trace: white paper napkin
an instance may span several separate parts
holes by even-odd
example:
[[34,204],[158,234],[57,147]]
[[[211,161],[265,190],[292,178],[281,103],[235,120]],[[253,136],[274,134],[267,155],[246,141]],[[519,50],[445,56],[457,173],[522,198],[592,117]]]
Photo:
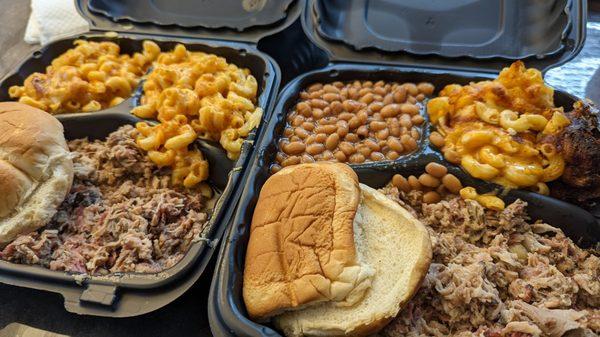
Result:
[[87,32],[89,28],[87,21],[80,16],[76,9],[74,0],[31,0],[31,14],[26,28],[24,41],[31,44],[40,43],[43,45],[59,39]]

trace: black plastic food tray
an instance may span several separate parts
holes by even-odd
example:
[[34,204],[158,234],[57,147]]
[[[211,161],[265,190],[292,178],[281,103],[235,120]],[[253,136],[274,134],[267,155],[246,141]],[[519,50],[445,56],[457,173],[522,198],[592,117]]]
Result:
[[351,1],[339,0],[318,0],[314,8],[319,23],[318,32],[324,38],[348,44],[357,49],[372,48],[390,52],[405,51],[416,54],[435,54],[450,57],[466,56],[480,58],[502,57],[508,59],[518,59],[533,56],[541,57],[557,53],[563,48],[563,41],[569,29],[569,20],[570,0],[533,1],[529,0],[490,0],[486,1],[458,0],[447,1],[441,0],[424,1],[358,0]]
[[[242,286],[245,255],[252,215],[262,186],[270,175],[269,166],[274,160],[277,149],[277,141],[285,126],[286,116],[298,99],[299,92],[312,83],[357,80],[412,82],[428,81],[436,85],[436,93],[446,85],[451,83],[466,84],[470,82],[492,78],[489,74],[455,71],[427,70],[415,68],[390,67],[371,65],[347,65],[337,64],[300,76],[286,86],[280,95],[272,117],[258,140],[258,147],[253,156],[246,185],[225,241],[220,250],[219,261],[213,277],[209,301],[209,318],[213,334],[220,336],[279,336],[279,333],[268,326],[253,322],[248,318],[242,298]],[[512,191],[504,199],[509,202],[519,198],[528,202],[528,211],[532,219],[540,219],[561,229],[575,242],[583,246],[596,245],[600,240],[600,225],[591,214],[573,205],[548,197],[525,191]],[[467,185],[477,187],[483,190],[494,188],[494,185],[471,178],[457,166],[450,165],[444,161],[443,156],[429,144],[428,135],[431,127],[425,127],[418,151],[395,161],[368,163],[351,166],[358,175],[361,182],[375,188],[383,187],[397,172],[405,175],[422,173],[426,164],[433,161],[444,164]],[[564,92],[555,91],[555,102],[557,106],[563,106],[568,112],[576,98]],[[421,112],[427,121],[427,114],[422,110]]]
[[293,0],[281,0],[277,1],[261,0],[212,0],[205,1],[183,0],[154,0],[150,1],[130,0],[111,1],[107,0],[89,0],[88,7],[91,11],[105,16],[113,20],[127,20],[139,23],[152,23],[160,25],[177,25],[183,27],[229,28],[241,31],[247,28],[273,24],[285,18],[287,9]]
[[[156,274],[123,273],[104,276],[75,275],[54,271],[35,265],[30,266],[0,261],[0,282],[57,292],[64,296],[66,310],[78,313],[105,316],[130,316],[139,315],[160,308],[175,299],[191,286],[204,270],[229,221],[241,192],[241,180],[252,149],[255,135],[265,123],[261,123],[258,129],[247,137],[239,159],[235,162],[228,159],[224,150],[214,142],[199,140],[195,143],[202,149],[210,164],[210,174],[209,183],[221,194],[215,206],[204,234],[205,240],[194,243],[181,261],[173,267]],[[279,84],[280,72],[277,66],[269,57],[248,44],[145,36],[126,33],[114,38],[92,33],[77,37],[88,40],[105,40],[117,43],[121,48],[121,53],[131,53],[142,50],[142,42],[147,39],[155,41],[163,51],[172,50],[176,43],[184,43],[189,50],[216,54],[241,67],[249,68],[258,81],[259,94],[257,105],[264,110],[263,121],[268,119]],[[115,107],[96,112],[63,114],[56,117],[64,124],[66,139],[86,138],[95,139],[103,138],[123,124],[132,124],[141,120],[129,113],[131,108],[138,104],[138,100],[131,97]],[[34,72],[43,72],[53,59],[72,47],[75,37],[55,42],[37,51],[14,71],[0,82],[0,101],[11,100],[8,96],[8,88],[13,85],[21,85],[27,76]],[[139,95],[142,89],[140,84],[138,90]]]

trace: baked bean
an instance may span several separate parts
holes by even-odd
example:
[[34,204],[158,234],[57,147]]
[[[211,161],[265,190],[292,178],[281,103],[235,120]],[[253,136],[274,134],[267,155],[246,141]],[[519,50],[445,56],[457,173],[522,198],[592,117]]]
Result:
[[348,121],[354,117],[355,115],[352,113],[347,112],[343,112],[338,115],[338,119]]
[[385,105],[388,105],[394,103],[394,98],[392,94],[386,94],[388,95],[384,96],[382,103]]
[[421,184],[422,185],[428,187],[434,188],[438,187],[441,183],[439,179],[427,173],[425,173],[420,175],[418,179]]
[[272,174],[276,173],[282,169],[282,167],[281,166],[277,164],[273,164],[272,166],[271,164],[270,170]]
[[369,157],[372,151],[369,147],[363,144],[358,144],[356,147],[357,152],[362,154],[365,158]]
[[340,95],[337,93],[326,93],[323,95],[323,99],[328,102],[340,101]]
[[312,156],[307,154],[303,154],[301,157],[301,163],[311,163],[315,162],[315,160]]
[[433,84],[426,82],[420,82],[417,86],[417,87],[419,91],[420,92],[427,96],[431,96],[433,93],[435,88],[434,88]]
[[394,117],[398,115],[401,111],[401,105],[392,103],[394,104],[389,104],[385,106],[381,109],[381,117],[386,118]]
[[366,110],[360,110],[356,115],[356,116],[359,120],[361,124],[363,124],[367,123],[369,116]]
[[374,89],[374,94],[382,96],[385,96],[387,94],[386,89],[382,86],[376,86]]
[[357,88],[353,87],[354,88],[350,88],[348,91],[349,98],[352,100],[356,100],[360,98],[359,92]]
[[374,83],[374,87],[383,87],[387,84],[382,80],[380,80]]
[[334,153],[334,157],[340,162],[346,162],[347,158],[343,151],[337,151]]
[[344,109],[348,112],[354,112],[360,110],[363,106],[363,104],[357,101],[353,100],[347,100],[342,103],[344,107]]
[[348,124],[346,121],[342,120],[336,123],[337,127],[338,127],[337,132],[340,137],[344,137],[348,134],[349,130]]
[[372,121],[369,125],[370,130],[375,131],[377,131],[385,129],[387,127],[387,123],[383,121]]
[[283,152],[279,152],[276,154],[276,158],[275,158],[277,162],[281,162],[282,161],[286,158],[287,158],[287,154],[286,156]]
[[413,126],[410,131],[410,134],[413,139],[418,140],[420,138],[420,134],[418,129],[417,128]]
[[296,115],[292,120],[291,125],[294,126],[298,126],[302,124],[305,120],[305,118],[301,115]]
[[394,151],[390,151],[386,153],[386,157],[390,160],[395,160],[399,158],[400,156],[398,152]]
[[294,130],[292,128],[288,127],[286,128],[285,128],[283,133],[285,137],[290,137],[294,134]]
[[360,138],[354,133],[349,133],[344,137],[346,141],[353,143],[358,142]]
[[430,192],[426,192],[423,196],[423,202],[427,204],[437,203],[437,202],[441,201],[441,196],[435,191],[428,191]]
[[319,91],[310,92],[309,94],[309,98],[312,99],[319,99],[322,95],[322,90],[317,90]]
[[383,100],[383,96],[381,95],[374,94],[374,102],[381,102]]
[[443,147],[445,143],[445,139],[444,138],[441,134],[436,131],[435,131],[431,133],[429,137],[430,142],[435,146],[439,148],[441,148]]
[[372,102],[368,107],[370,111],[374,112],[378,112],[385,106],[384,103],[380,102]]
[[411,128],[413,123],[412,124],[411,116],[407,114],[402,114],[399,119],[399,124],[402,126],[407,128]]
[[321,153],[325,150],[325,146],[321,143],[315,143],[308,145],[306,148],[306,152],[311,155],[313,155],[313,156]]
[[339,144],[339,149],[347,156],[349,156],[355,153],[356,151],[355,147],[350,143],[345,141],[340,143]]
[[367,93],[359,99],[359,101],[365,104],[369,104],[374,101],[374,97],[373,93]]
[[289,136],[289,140],[290,142],[301,141],[301,138],[297,137],[299,136],[293,135],[290,138]]
[[284,152],[285,153],[289,155],[296,155],[301,153],[305,151],[306,146],[303,142],[299,141],[295,141],[284,145],[282,148]]
[[414,104],[407,103],[403,103],[401,106],[401,112],[405,114],[414,115],[418,114],[420,110],[418,106]]
[[380,146],[374,140],[370,139],[367,139],[362,143],[371,149],[373,151],[378,151],[380,150]]
[[314,108],[313,110],[312,108],[312,117],[316,120],[318,120],[324,117],[325,115],[324,111],[323,110],[318,108]]
[[331,84],[338,88],[340,88],[344,87],[344,83],[340,81],[336,81]]
[[367,137],[369,134],[369,130],[367,126],[366,125],[362,125],[356,130],[356,134],[363,137]]
[[322,159],[325,160],[330,160],[334,159],[333,153],[331,151],[327,150],[325,150],[322,154]]
[[323,118],[318,121],[318,124],[325,125],[332,125],[336,124],[337,120],[337,118],[332,116],[328,116]]
[[393,98],[394,102],[399,103],[403,103],[406,101],[407,93],[405,88],[401,87],[397,89],[396,89],[393,94]]
[[354,116],[356,117],[352,117],[348,122],[348,125],[350,129],[354,129],[358,128],[361,124],[361,123],[358,117]]
[[309,104],[305,102],[301,102],[296,105],[296,110],[297,112],[305,117],[309,117],[313,115],[312,114],[311,108]]
[[340,93],[340,89],[339,88],[335,86],[330,84],[327,84],[323,86],[323,91],[326,93],[334,93],[338,94]]
[[327,138],[325,144],[326,148],[333,151],[338,145],[340,140],[340,136],[336,133],[331,133]]
[[342,103],[345,99],[346,101],[349,97],[348,93],[348,89],[347,87],[340,89],[340,96]]
[[410,175],[407,180],[409,184],[413,190],[421,190],[422,188],[422,186],[417,178],[413,175]]
[[386,159],[384,154],[380,152],[372,152],[370,155],[370,159],[373,161],[379,161],[384,160]]
[[362,83],[363,87],[367,87],[368,88],[373,87],[373,82],[371,81],[366,81]]
[[324,143],[326,140],[328,136],[329,135],[322,133],[318,133],[315,138],[315,142],[320,143]]
[[323,84],[321,83],[315,83],[313,84],[307,88],[308,93],[309,92],[312,92],[320,90],[323,88]]
[[359,90],[359,95],[362,97],[367,96],[365,95],[370,94],[372,93],[372,89],[367,87],[363,87],[363,88]]
[[415,96],[419,94],[419,91],[417,87],[414,83],[404,83],[403,86],[408,94],[412,96]]
[[382,149],[382,152],[385,152],[385,150],[383,150],[383,149],[387,147],[387,140],[378,140],[377,145],[378,145],[380,149]]
[[320,125],[315,128],[314,132],[317,133],[323,133],[328,135],[336,132],[337,130],[337,125],[331,124],[329,125]]
[[404,192],[409,192],[411,188],[406,178],[403,176],[399,174],[395,174],[392,179],[392,183],[395,187]]
[[424,120],[424,117],[418,114],[412,116],[411,120],[414,125],[419,125],[423,124]]
[[325,116],[331,115],[331,109],[329,106],[323,109],[324,115]]
[[389,136],[389,131],[387,128],[376,132],[376,138],[380,140],[384,140],[388,138]]
[[336,115],[340,114],[343,110],[344,108],[342,103],[338,101],[335,101],[330,104],[331,112]]
[[425,95],[422,93],[421,93],[416,96],[416,100],[419,102],[421,102],[425,99]]
[[406,151],[411,151],[417,148],[417,144],[415,140],[415,139],[408,135],[402,135],[400,138],[400,142],[401,142],[403,146]]
[[311,135],[309,136],[305,139],[305,143],[308,145],[316,142],[316,135]]
[[295,135],[302,139],[306,139],[310,134],[309,132],[304,129],[300,127],[298,127],[294,129],[294,131]]
[[289,156],[281,162],[281,166],[284,167],[292,165],[296,165],[300,163],[301,160],[300,157],[296,156]]
[[299,98],[305,100],[310,98],[310,96],[306,91],[302,91],[304,92],[301,92],[299,96],[301,97]]
[[442,179],[443,186],[449,191],[454,194],[458,194],[459,192],[463,187],[463,186],[459,179],[455,176],[451,174],[446,174]]
[[404,148],[402,144],[398,138],[394,137],[390,137],[387,141],[387,145],[394,151],[401,153],[404,151]]
[[314,123],[310,122],[303,122],[301,126],[302,128],[308,131],[313,131],[315,127]]
[[329,105],[327,101],[326,101],[322,99],[316,98],[310,100],[310,105],[314,110],[314,108],[323,109]]
[[416,98],[413,96],[409,96],[406,101],[407,103],[412,104],[416,104],[417,102]]
[[356,153],[352,155],[349,158],[350,163],[362,163],[365,161],[365,157],[361,154],[360,153]]
[[425,171],[432,176],[438,178],[443,178],[447,173],[447,168],[444,166],[440,164],[433,162],[429,162],[425,167]]

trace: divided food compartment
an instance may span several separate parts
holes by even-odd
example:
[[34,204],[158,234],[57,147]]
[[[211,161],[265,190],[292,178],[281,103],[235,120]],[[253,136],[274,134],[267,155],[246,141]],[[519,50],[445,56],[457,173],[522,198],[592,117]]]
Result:
[[[215,142],[198,140],[194,143],[202,150],[209,163],[210,176],[208,182],[220,196],[210,214],[210,219],[202,239],[192,245],[184,258],[173,267],[156,274],[122,273],[105,276],[76,275],[51,270],[35,265],[23,265],[0,260],[0,282],[61,293],[65,300],[65,308],[69,311],[81,314],[122,317],[138,315],[155,310],[169,303],[185,292],[201,275],[217,246],[225,228],[228,224],[242,189],[242,179],[249,156],[253,150],[252,144],[256,135],[265,123],[261,123],[258,128],[249,135],[244,143],[240,157],[236,162],[228,159],[225,151]],[[264,110],[263,121],[268,120],[279,84],[280,70],[270,57],[258,51],[253,45],[241,43],[209,41],[194,39],[160,37],[130,34],[120,34],[116,37],[109,37],[99,33],[90,33],[82,36],[57,41],[35,52],[0,83],[0,101],[12,100],[8,95],[8,88],[13,85],[21,85],[27,76],[34,72],[43,72],[53,59],[73,47],[73,40],[110,41],[119,45],[123,54],[141,51],[143,40],[152,40],[160,46],[162,51],[170,51],[178,43],[183,43],[188,50],[212,53],[226,58],[228,62],[250,69],[259,84],[257,105]],[[96,112],[55,115],[63,123],[67,140],[88,137],[92,139],[102,139],[122,125],[135,123],[141,120],[129,112],[140,102],[135,98],[143,93],[141,82],[135,94],[118,105]]]
[[[209,300],[209,317],[213,334],[221,336],[280,336],[269,324],[256,323],[248,318],[242,296],[242,284],[246,249],[253,212],[262,186],[271,174],[269,168],[278,150],[277,141],[281,135],[286,123],[286,115],[291,111],[298,100],[300,91],[315,83],[328,83],[336,81],[370,80],[374,82],[380,80],[402,83],[427,81],[435,85],[435,95],[446,85],[454,83],[462,84],[493,78],[490,74],[445,70],[429,70],[407,67],[391,67],[372,65],[333,64],[323,69],[308,73],[297,78],[286,86],[280,95],[272,116],[259,138],[257,151],[254,152],[244,190],[225,241],[220,250],[220,260],[214,273]],[[492,190],[498,186],[469,177],[461,168],[446,162],[440,152],[430,144],[428,136],[432,128],[426,120],[417,151],[393,161],[371,162],[355,165],[350,165],[358,175],[361,182],[375,188],[381,188],[390,181],[395,173],[406,175],[423,173],[426,164],[433,161],[443,164],[467,186],[474,186],[481,192]],[[600,225],[591,214],[573,205],[528,191],[516,190],[503,197],[507,203],[519,198],[528,202],[528,211],[532,219],[540,219],[563,230],[573,241],[583,246],[597,244],[600,240]],[[576,98],[564,92],[555,91],[555,102],[557,106],[563,106],[566,110],[570,109]],[[427,118],[426,110],[419,112]]]

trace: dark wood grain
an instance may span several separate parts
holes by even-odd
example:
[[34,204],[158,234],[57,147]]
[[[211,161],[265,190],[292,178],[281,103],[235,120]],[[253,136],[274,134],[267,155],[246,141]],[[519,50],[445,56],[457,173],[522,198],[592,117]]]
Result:
[[23,39],[30,11],[30,1],[26,0],[0,0],[0,77],[4,76],[30,54],[34,50],[40,46],[26,44]]

